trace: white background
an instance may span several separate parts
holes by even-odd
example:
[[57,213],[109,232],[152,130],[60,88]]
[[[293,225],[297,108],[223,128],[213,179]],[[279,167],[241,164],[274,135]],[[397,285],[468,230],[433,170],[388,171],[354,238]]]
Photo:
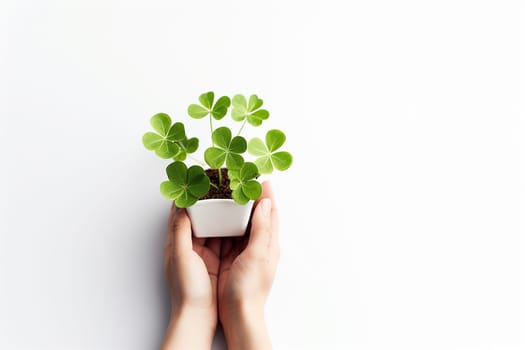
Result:
[[[169,204],[157,191],[167,163],[142,148],[141,135],[149,129],[149,116],[162,111],[187,124],[188,134],[207,139],[207,123],[189,119],[184,110],[202,92],[212,89],[221,94],[258,93],[273,114],[260,130],[248,129],[248,136],[262,135],[268,128],[280,127],[289,135],[285,147],[296,156],[292,170],[272,176],[282,215],[282,259],[266,312],[275,349],[523,349],[525,345],[525,204],[524,179],[525,11],[521,1],[145,1],[18,1],[2,3],[0,23],[1,106],[0,221],[0,349],[158,349],[168,318],[168,302],[160,263]],[[217,337],[215,349],[224,349],[222,337]]]

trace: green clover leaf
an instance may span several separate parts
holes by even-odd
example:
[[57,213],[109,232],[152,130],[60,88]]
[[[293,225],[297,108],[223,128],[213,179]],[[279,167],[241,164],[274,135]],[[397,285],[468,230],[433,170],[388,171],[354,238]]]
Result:
[[244,162],[244,158],[240,155],[245,152],[247,148],[247,142],[242,136],[236,136],[232,138],[232,134],[230,129],[226,127],[220,127],[215,130],[212,135],[212,139],[215,146],[207,149],[204,154],[205,161],[212,169],[220,169],[225,162],[228,169],[237,169],[241,167]]
[[180,143],[186,139],[184,129],[184,125],[180,123],[171,124],[171,119],[166,113],[158,113],[151,118],[150,123],[156,132],[148,132],[143,135],[143,143],[147,150],[154,150],[159,157],[167,159],[174,156],[179,153],[180,149],[179,141]]
[[227,111],[230,106],[231,102],[230,98],[226,96],[220,97],[213,105],[214,99],[214,92],[210,91],[211,92],[204,93],[199,96],[200,105],[196,104],[191,104],[188,108],[188,113],[192,118],[199,119],[211,114],[216,120],[220,120],[226,115]]
[[286,139],[285,135],[282,131],[274,129],[267,132],[266,137],[266,145],[260,138],[255,138],[251,139],[248,145],[248,152],[253,155],[259,157],[254,161],[260,172],[264,174],[268,174],[272,173],[274,168],[278,170],[283,171],[287,169],[292,165],[293,159],[292,155],[290,153],[282,151],[276,152],[284,143]]
[[233,97],[232,102],[233,106],[231,114],[233,119],[236,121],[242,121],[247,120],[251,125],[256,126],[260,126],[264,120],[268,119],[269,115],[268,111],[264,109],[258,109],[263,105],[263,100],[258,98],[255,94],[251,95],[248,101],[246,99],[242,94],[238,94]]
[[[188,154],[194,153],[198,149],[199,143],[199,139],[195,137],[188,139],[185,133],[184,126],[182,124],[182,129],[180,134],[181,136],[177,142],[179,148],[179,152],[172,159],[177,160],[184,161]],[[178,123],[181,124],[183,123]]]
[[250,200],[255,200],[259,198],[262,192],[262,187],[260,183],[255,180],[260,174],[257,165],[251,162],[244,163],[240,169],[227,171],[230,179],[230,186],[232,190],[232,197],[236,203],[242,205],[246,204]]
[[186,135],[184,125],[179,122],[172,124],[171,118],[166,113],[158,113],[151,118],[150,122],[156,133],[152,132],[148,132],[143,135],[143,143],[146,149],[155,151],[158,156],[165,159],[172,158],[175,160],[185,160],[187,153],[194,153],[198,148],[199,142],[197,138],[192,138],[188,139]]
[[202,167],[196,165],[189,168],[181,161],[175,161],[166,167],[166,171],[169,180],[161,183],[160,188],[161,193],[170,200],[175,200],[176,207],[183,208],[191,206],[199,199],[208,192],[210,185],[209,179]]

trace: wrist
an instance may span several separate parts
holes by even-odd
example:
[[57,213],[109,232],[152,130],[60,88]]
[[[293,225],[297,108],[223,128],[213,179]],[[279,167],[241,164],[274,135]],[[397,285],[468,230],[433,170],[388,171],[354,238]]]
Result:
[[264,305],[258,303],[236,302],[237,303],[232,303],[227,306],[220,309],[220,317],[223,327],[228,328],[228,327],[246,323],[264,322]]
[[235,350],[238,349],[270,349],[271,347],[266,327],[264,312],[264,306],[261,304],[245,304],[242,303],[230,306],[227,312],[221,313],[221,321],[229,349]]
[[172,310],[169,324],[162,348],[162,350],[191,349],[210,349],[216,329],[217,323],[217,316],[215,311],[206,309],[187,306],[181,306]]
[[172,307],[170,318],[170,323],[176,322],[180,322],[184,323],[189,322],[203,322],[202,325],[205,325],[211,328],[215,329],[217,324],[217,314],[216,307],[205,307],[195,306],[183,304],[176,307]]

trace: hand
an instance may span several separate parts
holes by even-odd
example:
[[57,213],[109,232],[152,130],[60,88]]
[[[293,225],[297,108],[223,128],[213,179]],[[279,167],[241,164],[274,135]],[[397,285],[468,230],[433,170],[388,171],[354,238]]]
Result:
[[222,243],[218,287],[219,316],[224,330],[229,349],[270,349],[271,347],[264,319],[264,307],[273,282],[279,257],[279,243],[278,216],[271,187],[266,181],[263,185],[263,194],[256,204],[252,218],[250,235],[239,238],[226,238]]
[[174,349],[210,349],[217,324],[217,279],[219,267],[220,240],[215,238],[207,239],[192,237],[191,224],[185,210],[173,206],[170,214],[167,240],[165,247],[165,271],[170,293],[172,307],[170,324],[163,345],[163,350]]

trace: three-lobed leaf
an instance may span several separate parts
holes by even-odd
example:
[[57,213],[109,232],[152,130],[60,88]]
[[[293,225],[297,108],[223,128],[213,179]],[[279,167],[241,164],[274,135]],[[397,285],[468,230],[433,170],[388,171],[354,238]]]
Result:
[[183,144],[185,149],[187,153],[192,153],[196,152],[199,146],[199,139],[195,137],[193,137],[183,141]]
[[275,129],[268,131],[265,138],[266,144],[260,139],[256,138],[251,139],[248,145],[248,152],[253,155],[259,157],[254,161],[260,172],[264,174],[268,174],[273,172],[274,168],[281,171],[287,170],[292,165],[293,159],[292,155],[288,152],[282,151],[276,152],[286,142],[286,136],[282,131]]
[[204,155],[206,163],[213,169],[219,169],[226,163],[227,168],[232,169],[240,168],[244,162],[244,158],[240,155],[247,150],[247,142],[242,136],[236,136],[232,138],[232,134],[230,129],[226,127],[220,127],[215,130],[212,135],[212,139],[215,146],[211,147],[206,150]]
[[180,208],[185,208],[194,204],[194,203],[208,192],[210,185],[209,179],[202,167],[195,165],[189,168],[181,161],[175,161],[166,167],[166,171],[169,180],[161,183],[160,188],[161,193],[170,200],[175,200],[175,204]]
[[229,170],[228,174],[230,178],[230,186],[232,189],[232,198],[240,205],[246,204],[250,200],[255,200],[259,198],[262,192],[262,186],[256,179],[259,175],[258,167],[253,162],[245,162],[240,169],[234,170]]
[[178,160],[183,161],[186,159],[187,155],[193,153],[197,151],[199,145],[199,141],[198,138],[194,137],[193,138],[187,139],[187,138],[178,143],[178,144],[180,148],[179,152],[173,157],[174,160]]
[[157,132],[146,132],[143,136],[143,143],[146,149],[155,151],[158,156],[165,159],[172,158],[175,160],[185,160],[187,153],[194,153],[198,148],[199,143],[197,138],[192,138],[188,139],[186,135],[184,125],[178,121],[172,125],[171,117],[164,113],[158,113],[151,118],[150,122],[153,128]]
[[189,105],[188,109],[188,113],[192,118],[199,119],[203,118],[209,115],[218,120],[222,119],[227,113],[228,108],[230,107],[231,101],[228,96],[223,96],[218,99],[214,105],[214,93],[211,91],[202,94],[199,96],[199,100],[200,104],[193,104]]
[[268,111],[264,109],[258,109],[263,105],[263,100],[258,98],[255,94],[251,95],[248,101],[246,100],[245,96],[241,94],[238,94],[233,97],[232,102],[233,107],[231,112],[232,118],[236,121],[242,121],[247,120],[251,125],[256,126],[261,125],[264,120],[268,119],[269,115]]
[[166,159],[174,156],[179,152],[180,148],[175,142],[175,138],[179,136],[178,130],[181,124],[182,123],[176,123],[172,126],[171,118],[166,113],[157,113],[150,120],[150,124],[156,132],[146,132],[143,136],[142,140],[146,149],[155,151],[158,156]]

